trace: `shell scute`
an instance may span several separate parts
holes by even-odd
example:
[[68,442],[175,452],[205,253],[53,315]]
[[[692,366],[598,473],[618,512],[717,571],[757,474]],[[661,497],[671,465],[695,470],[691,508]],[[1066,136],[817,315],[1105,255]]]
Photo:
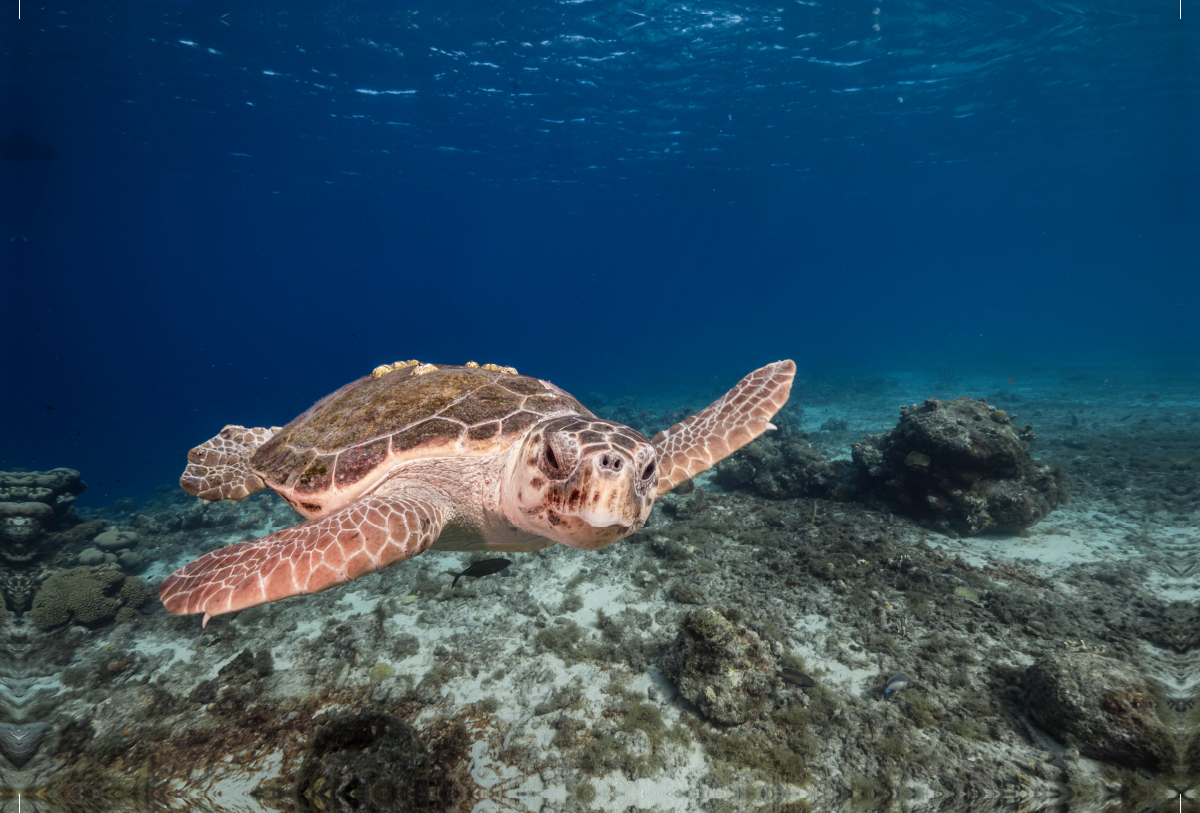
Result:
[[545,394],[550,392],[540,380],[531,377],[503,375],[498,378],[497,385],[518,395],[531,396]]
[[472,427],[467,431],[467,436],[470,440],[477,441],[486,441],[496,436],[500,430],[499,424],[495,422],[488,423]]
[[498,386],[489,385],[480,388],[451,404],[440,413],[440,417],[460,422],[467,426],[495,420],[498,417],[519,407],[522,399]]
[[297,494],[307,494],[320,493],[328,490],[333,482],[336,458],[332,456],[318,456],[310,452],[309,462],[300,470],[293,488]]
[[522,410],[504,418],[501,423],[501,430],[506,435],[521,432],[541,419],[542,415],[532,412]]
[[354,483],[379,466],[389,454],[389,441],[386,437],[375,441],[345,450],[337,456],[335,483],[338,488]]
[[444,447],[461,437],[465,427],[458,423],[440,418],[434,418],[397,432],[391,439],[393,454],[402,454],[432,443],[439,447]]

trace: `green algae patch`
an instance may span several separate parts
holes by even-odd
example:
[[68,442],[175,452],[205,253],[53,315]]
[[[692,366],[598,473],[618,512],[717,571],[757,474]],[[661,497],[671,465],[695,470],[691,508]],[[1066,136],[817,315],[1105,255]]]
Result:
[[395,676],[395,669],[386,663],[380,662],[371,668],[369,674],[370,683],[377,683],[385,679],[390,678]]

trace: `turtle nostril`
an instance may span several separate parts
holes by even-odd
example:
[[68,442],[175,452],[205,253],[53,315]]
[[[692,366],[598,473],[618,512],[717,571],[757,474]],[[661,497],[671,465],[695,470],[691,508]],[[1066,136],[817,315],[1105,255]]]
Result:
[[606,453],[600,456],[599,461],[599,465],[601,469],[608,470],[615,473],[620,471],[623,465],[623,461],[619,456]]

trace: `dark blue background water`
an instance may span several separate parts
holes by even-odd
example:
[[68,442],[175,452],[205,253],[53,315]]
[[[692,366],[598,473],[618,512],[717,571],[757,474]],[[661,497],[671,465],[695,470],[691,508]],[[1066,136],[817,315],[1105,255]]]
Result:
[[746,370],[785,356],[812,370],[934,368],[940,363],[1026,365],[1189,363],[1200,349],[1196,27],[1169,3],[921,2],[438,2],[255,5],[250,3],[54,3],[4,12],[0,136],[19,126],[57,151],[55,161],[2,161],[0,467],[81,469],[99,503],[176,480],[187,449],[230,423],[281,425],[328,391],[393,359],[506,363],[575,391],[642,392],[731,384]]

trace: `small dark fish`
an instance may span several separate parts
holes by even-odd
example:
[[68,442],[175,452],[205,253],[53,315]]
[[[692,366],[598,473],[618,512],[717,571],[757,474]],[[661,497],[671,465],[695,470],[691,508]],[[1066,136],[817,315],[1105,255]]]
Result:
[[791,668],[785,668],[776,671],[777,677],[781,678],[785,681],[792,684],[805,687],[814,687],[817,685],[814,679],[809,676]]
[[1118,422],[1123,422],[1127,420],[1132,417],[1134,417],[1132,413],[1118,419]]
[[47,405],[45,408],[48,410],[55,410],[55,407],[51,405]]
[[473,564],[465,570],[456,574],[452,584],[452,590],[460,577],[466,576],[477,578],[499,572],[505,569],[511,564],[510,560],[502,558],[496,558],[479,561]]
[[354,332],[350,332],[350,336],[353,338],[357,338],[356,334]]
[[891,692],[907,688],[909,684],[909,677],[903,673],[896,673],[888,679],[887,685],[885,691],[885,701]]

